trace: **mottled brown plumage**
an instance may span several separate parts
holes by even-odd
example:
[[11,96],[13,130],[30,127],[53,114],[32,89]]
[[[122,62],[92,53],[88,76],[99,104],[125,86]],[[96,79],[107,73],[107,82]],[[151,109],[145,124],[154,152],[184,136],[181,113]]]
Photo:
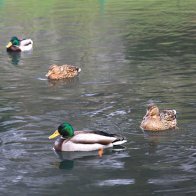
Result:
[[47,78],[53,80],[57,80],[69,78],[72,78],[78,75],[81,70],[81,69],[75,66],[71,65],[67,65],[67,64],[60,66],[54,64],[50,66],[47,74],[46,75]]
[[177,128],[176,111],[177,110],[172,110],[170,109],[159,111],[159,108],[154,104],[149,104],[147,110],[146,115],[144,116],[140,126],[143,130],[156,131],[162,131],[164,130],[173,129]]

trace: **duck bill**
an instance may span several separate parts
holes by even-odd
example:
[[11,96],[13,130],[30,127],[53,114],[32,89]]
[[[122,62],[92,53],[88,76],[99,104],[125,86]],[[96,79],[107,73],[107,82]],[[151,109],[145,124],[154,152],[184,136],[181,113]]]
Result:
[[48,77],[52,74],[51,73],[49,70],[48,73],[44,76]]
[[59,131],[57,129],[53,134],[48,137],[49,139],[53,139],[60,135]]
[[9,42],[6,47],[6,48],[10,48],[12,46],[12,42]]

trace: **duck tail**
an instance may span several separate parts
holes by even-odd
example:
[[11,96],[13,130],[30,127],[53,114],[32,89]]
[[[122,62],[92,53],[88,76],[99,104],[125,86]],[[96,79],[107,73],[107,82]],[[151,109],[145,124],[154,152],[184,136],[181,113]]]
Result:
[[77,67],[76,69],[78,73],[81,72],[81,68]]
[[114,141],[112,142],[114,146],[115,145],[121,145],[127,142],[127,141],[125,137],[119,137]]

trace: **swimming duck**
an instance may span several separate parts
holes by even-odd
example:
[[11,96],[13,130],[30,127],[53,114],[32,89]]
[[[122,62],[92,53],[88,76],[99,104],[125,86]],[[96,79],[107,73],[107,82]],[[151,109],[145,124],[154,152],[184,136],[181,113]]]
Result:
[[67,65],[67,64],[60,66],[54,64],[50,66],[47,74],[46,75],[46,76],[48,79],[57,80],[61,79],[72,78],[78,75],[81,70],[81,69],[75,66],[71,65]]
[[176,110],[169,109],[165,110],[159,111],[159,108],[154,104],[149,104],[147,110],[146,115],[144,116],[140,126],[143,130],[158,131],[166,130],[170,129],[174,129],[177,128],[176,111]]
[[100,155],[101,157],[103,153],[103,149],[112,147],[116,145],[120,145],[126,142],[127,142],[125,138],[117,135],[115,134],[111,134],[101,131],[74,131],[72,125],[66,122],[63,122],[53,134],[49,136],[49,139],[52,139],[58,137],[56,136],[61,136],[55,141],[54,145],[54,149],[57,151],[91,151],[98,150],[99,157]]
[[33,41],[30,39],[22,39],[22,40],[15,36],[13,37],[12,37],[10,41],[7,45],[6,47],[8,52],[15,52],[28,51],[32,49],[33,45]]

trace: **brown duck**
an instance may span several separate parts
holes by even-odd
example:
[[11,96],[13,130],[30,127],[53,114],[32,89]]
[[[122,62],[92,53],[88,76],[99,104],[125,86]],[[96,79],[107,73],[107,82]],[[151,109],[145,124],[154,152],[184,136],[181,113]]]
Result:
[[67,65],[67,64],[60,66],[54,64],[50,66],[47,74],[46,75],[47,78],[49,79],[56,80],[69,78],[73,78],[78,75],[81,70],[81,69],[75,66],[71,65]]
[[165,110],[159,111],[159,108],[154,104],[149,104],[147,110],[146,115],[144,116],[140,126],[143,130],[156,131],[161,131],[170,129],[174,129],[177,128],[176,111],[176,110],[169,109]]

